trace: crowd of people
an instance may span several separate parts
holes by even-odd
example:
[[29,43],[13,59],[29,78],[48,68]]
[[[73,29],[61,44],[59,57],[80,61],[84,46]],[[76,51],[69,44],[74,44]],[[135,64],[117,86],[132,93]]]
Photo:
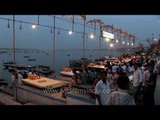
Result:
[[152,59],[147,56],[140,56],[132,58],[131,59],[131,60],[127,62],[123,62],[119,61],[119,63],[109,62],[108,61],[106,65],[105,63],[105,69],[98,70],[94,69],[88,69],[87,67],[83,67],[82,72],[81,70],[78,74],[75,69],[74,71],[73,82],[75,84],[84,84],[87,82],[92,84],[92,89],[95,91],[94,94],[96,98],[96,104],[99,105],[155,105],[154,94],[156,86],[157,77],[160,73],[160,60],[158,59]]

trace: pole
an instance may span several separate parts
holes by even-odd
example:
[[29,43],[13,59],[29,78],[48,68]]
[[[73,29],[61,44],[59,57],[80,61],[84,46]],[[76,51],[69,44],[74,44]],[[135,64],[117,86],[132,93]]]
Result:
[[86,57],[85,56],[85,19],[84,21],[84,27],[83,40],[83,51],[82,58]]
[[100,31],[99,44],[99,60],[101,57],[101,24],[100,26]]
[[17,85],[16,72],[16,57],[15,53],[16,51],[15,50],[16,46],[15,33],[15,15],[13,15],[13,55],[14,69],[14,78],[13,82],[14,90],[14,96],[16,101],[17,99]]
[[56,73],[55,68],[55,33],[56,35],[55,31],[56,33],[55,28],[55,15],[54,15],[53,28],[54,28],[53,31],[53,68],[54,72],[53,77],[55,77],[55,71]]

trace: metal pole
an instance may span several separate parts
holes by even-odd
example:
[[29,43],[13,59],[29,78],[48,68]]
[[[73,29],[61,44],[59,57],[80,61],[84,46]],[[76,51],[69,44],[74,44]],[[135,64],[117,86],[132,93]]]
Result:
[[82,58],[86,57],[85,56],[85,19],[84,21],[84,27],[83,40],[83,51]]
[[99,44],[99,60],[101,56],[101,24],[100,27],[100,31]]
[[53,68],[54,72],[53,76],[55,77],[55,71],[56,73],[55,68],[55,33],[56,35],[55,26],[55,15],[54,15],[53,28],[54,28],[53,31]]
[[13,83],[14,89],[14,96],[16,101],[17,99],[17,85],[16,72],[16,57],[15,53],[16,51],[15,50],[16,46],[15,33],[15,15],[13,15],[13,55],[14,69],[14,79]]

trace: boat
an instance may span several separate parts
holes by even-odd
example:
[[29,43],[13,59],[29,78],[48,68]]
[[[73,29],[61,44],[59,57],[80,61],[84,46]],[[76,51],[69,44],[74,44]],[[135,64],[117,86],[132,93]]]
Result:
[[105,66],[104,65],[94,64],[96,63],[91,63],[87,66],[88,68],[99,69],[106,70]]
[[14,66],[14,62],[10,61],[11,62],[4,62],[3,65],[7,70],[10,66],[12,69]]
[[29,56],[24,56],[24,58],[29,58]]
[[10,72],[14,72],[14,68],[10,67],[8,67],[8,71]]
[[63,75],[65,76],[72,77],[74,74],[71,68],[67,67],[66,67],[63,69],[64,70],[59,73]]
[[55,72],[53,71],[55,70],[50,70],[52,69],[48,66],[40,65],[37,66],[36,65],[34,71],[41,74],[46,75],[50,75]]
[[36,59],[28,59],[28,61],[36,61]]

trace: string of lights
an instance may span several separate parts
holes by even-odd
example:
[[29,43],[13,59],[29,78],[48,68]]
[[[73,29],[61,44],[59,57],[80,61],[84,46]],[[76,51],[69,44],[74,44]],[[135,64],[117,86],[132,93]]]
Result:
[[[37,27],[35,26],[40,26],[49,28],[50,30],[51,28],[51,33],[53,33],[52,29],[54,29],[54,27],[50,25],[45,25],[40,23],[39,20],[40,18],[38,14],[38,21],[37,23],[33,22],[23,21],[25,20],[19,20],[15,19],[15,22],[18,22],[20,25],[19,29],[22,30],[22,24],[28,24],[32,25],[32,27],[33,29]],[[69,33],[67,34],[71,35],[73,32],[73,31],[70,30],[70,29],[58,27],[55,27],[56,30],[58,30],[58,34],[60,34],[60,31],[65,31]],[[14,21],[13,20],[12,18],[6,18],[0,17],[1,20],[5,20],[8,21],[8,26],[6,27],[10,28],[10,21]],[[56,19],[63,20],[67,22],[68,22],[72,23],[73,21],[71,20],[66,19],[62,17],[55,16]],[[98,28],[94,26],[93,26],[90,24],[88,24],[84,25],[88,28],[90,28],[95,29],[100,31],[100,28]],[[90,37],[90,39],[94,39],[93,35],[91,33],[86,33],[85,31],[86,38]],[[82,34],[83,36],[84,32],[78,31],[74,29],[74,34],[75,33]],[[74,22],[74,24],[82,25],[84,24],[76,21],[75,20]],[[94,36],[98,38],[98,37],[102,37],[100,33],[99,35],[94,35]],[[49,17],[53,17],[52,15],[48,15]],[[123,44],[126,44],[124,43],[123,42],[122,40],[122,43]],[[133,44],[132,42],[131,45]],[[117,41],[116,43],[118,43]]]

